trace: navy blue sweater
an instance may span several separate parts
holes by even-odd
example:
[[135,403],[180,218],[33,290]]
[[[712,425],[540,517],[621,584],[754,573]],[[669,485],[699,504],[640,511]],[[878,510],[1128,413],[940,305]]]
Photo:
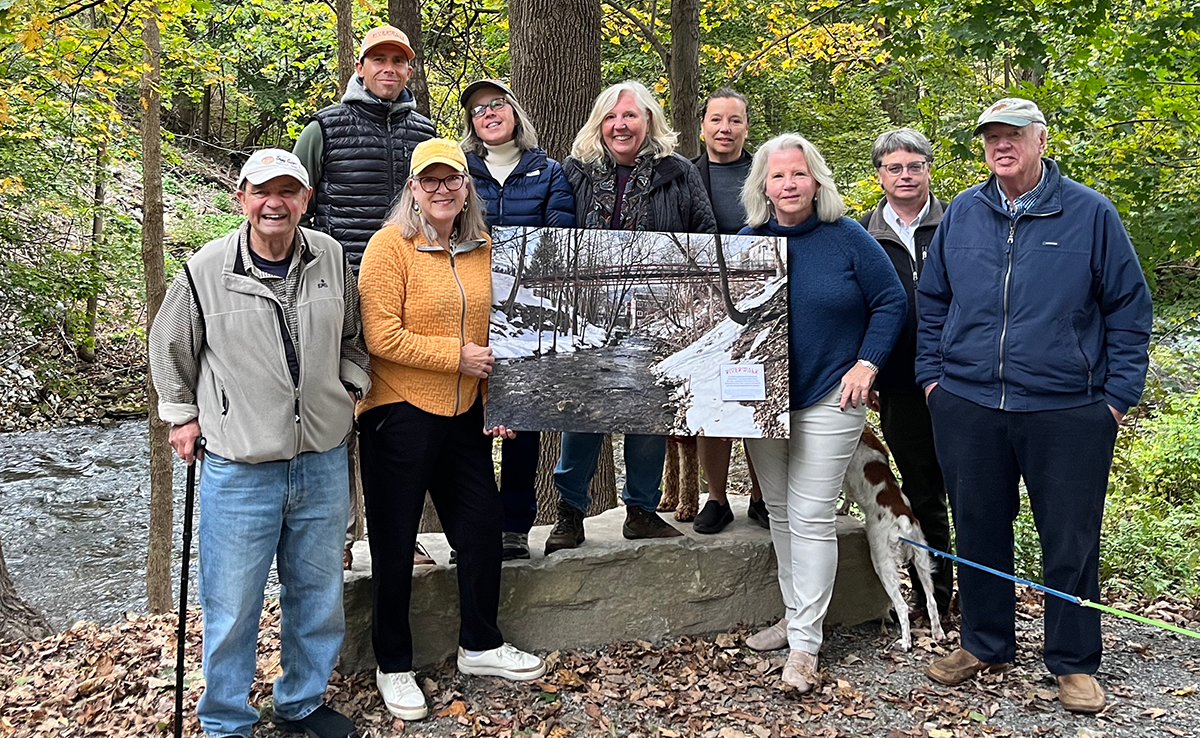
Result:
[[788,288],[790,332],[789,350],[790,410],[801,410],[817,403],[840,384],[841,379],[860,357],[878,366],[884,365],[904,322],[907,311],[907,298],[896,272],[882,248],[856,221],[843,217],[832,223],[821,222],[815,213],[801,224],[793,227],[780,226],[774,218],[758,228],[745,227],[740,234],[787,236]]
[[497,183],[488,170],[482,158],[472,152],[467,154],[468,167],[479,196],[487,208],[487,221],[490,226],[536,226],[569,228],[575,225],[575,204],[573,191],[560,164],[547,156],[540,148],[524,150],[518,163],[503,185]]

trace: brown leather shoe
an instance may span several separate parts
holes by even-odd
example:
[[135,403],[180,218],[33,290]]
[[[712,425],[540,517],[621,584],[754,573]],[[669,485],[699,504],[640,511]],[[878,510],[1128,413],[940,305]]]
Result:
[[928,677],[937,682],[949,686],[956,686],[971,679],[981,671],[994,672],[1005,671],[1010,665],[1006,663],[995,664],[983,662],[965,649],[959,648],[947,656],[934,661],[926,667],[925,672]]
[[1096,679],[1092,675],[1079,673],[1057,676],[1059,690],[1058,697],[1060,702],[1065,709],[1073,713],[1094,714],[1104,709],[1106,702],[1104,694]]

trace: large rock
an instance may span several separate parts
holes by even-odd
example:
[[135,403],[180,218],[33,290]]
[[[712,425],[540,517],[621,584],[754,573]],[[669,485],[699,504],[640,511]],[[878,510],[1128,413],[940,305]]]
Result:
[[[580,548],[543,557],[540,552],[550,527],[537,527],[530,535],[533,559],[503,564],[499,625],[507,640],[524,649],[545,652],[556,649],[600,647],[616,640],[660,640],[681,636],[724,632],[739,623],[758,625],[780,618],[783,608],[776,576],[775,560],[768,532],[745,517],[746,497],[733,497],[737,520],[719,535],[696,535],[689,524],[676,524],[686,535],[682,538],[629,542],[620,535],[625,512],[621,507],[586,521],[587,542]],[[456,651],[459,619],[456,567],[442,565],[419,567],[415,573],[410,617],[417,668],[440,661]],[[855,624],[886,616],[890,604],[874,572],[863,525],[856,519],[838,516],[839,561],[836,582],[826,624]],[[345,579],[346,634],[340,669],[349,673],[375,667],[371,644],[371,589],[369,549],[362,541],[355,546],[355,564]],[[421,534],[422,542],[438,562],[448,562],[449,550],[442,534]]]

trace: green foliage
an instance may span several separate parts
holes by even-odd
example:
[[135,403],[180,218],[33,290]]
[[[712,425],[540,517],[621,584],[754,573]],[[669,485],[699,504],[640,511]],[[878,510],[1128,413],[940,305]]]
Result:
[[243,215],[230,213],[196,213],[189,204],[183,203],[177,216],[169,226],[169,239],[173,252],[182,252],[185,258],[209,241],[224,235],[240,225],[243,220]]
[[1171,404],[1143,422],[1128,451],[1131,485],[1145,492],[1147,496],[1170,503],[1185,503],[1200,502],[1200,399],[1200,392],[1175,398]]

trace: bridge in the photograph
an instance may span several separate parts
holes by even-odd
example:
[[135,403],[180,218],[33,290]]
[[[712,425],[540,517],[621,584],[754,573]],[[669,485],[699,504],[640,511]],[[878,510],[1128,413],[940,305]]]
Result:
[[[544,286],[562,284],[620,284],[624,285],[682,283],[718,283],[721,278],[717,264],[702,265],[695,262],[685,263],[664,263],[599,266],[539,276],[522,276],[521,285],[525,287]],[[749,262],[726,268],[729,281],[763,280],[774,276],[776,272],[774,262]]]

